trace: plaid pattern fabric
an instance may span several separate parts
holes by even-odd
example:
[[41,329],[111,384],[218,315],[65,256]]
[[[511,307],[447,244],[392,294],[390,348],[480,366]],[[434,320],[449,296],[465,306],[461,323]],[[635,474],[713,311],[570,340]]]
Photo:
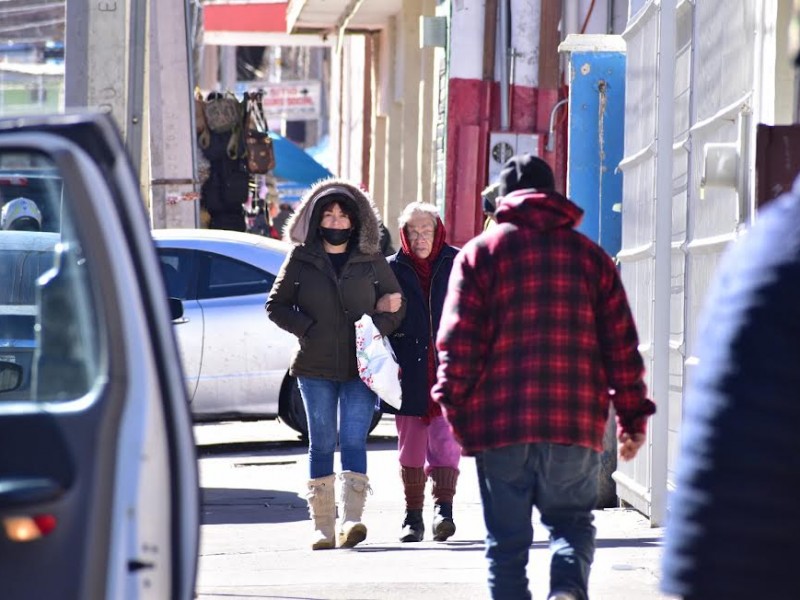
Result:
[[582,211],[561,195],[533,193],[529,190],[504,197],[496,214],[500,225],[470,241],[458,255],[453,268],[437,341],[440,364],[433,393],[468,455],[485,449],[521,443],[546,442],[581,445],[600,451],[610,403],[613,399],[622,432],[644,433],[647,418],[656,408],[646,396],[643,361],[638,351],[638,336],[619,274],[611,259],[599,246],[573,229]]

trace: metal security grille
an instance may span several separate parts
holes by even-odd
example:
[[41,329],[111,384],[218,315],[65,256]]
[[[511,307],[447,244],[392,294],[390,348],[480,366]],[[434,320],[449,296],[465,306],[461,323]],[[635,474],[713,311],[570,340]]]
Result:
[[[623,36],[627,44],[625,157],[619,165],[624,172],[621,264],[623,280],[635,315],[651,387],[654,357],[664,350],[654,347],[654,324],[666,318],[669,324],[668,375],[667,397],[657,397],[661,419],[666,418],[666,438],[653,438],[651,451],[621,466],[615,476],[621,498],[649,515],[673,484],[682,417],[684,383],[691,373],[693,341],[698,334],[698,322],[707,290],[725,246],[739,234],[750,217],[755,124],[759,108],[756,104],[759,57],[779,46],[768,32],[775,27],[775,17],[761,3],[720,0],[713,2],[677,2],[674,55],[665,55],[659,35],[660,1],[651,0],[633,15]],[[737,179],[729,185],[703,186],[704,158],[708,144],[728,143],[737,150],[740,168]],[[659,200],[671,202],[670,284],[665,298],[656,298],[656,237]],[[668,103],[673,113],[672,156],[666,159],[658,155],[658,114],[660,101]],[[674,69],[674,96],[659,100],[657,90],[660,67]],[[656,196],[658,168],[671,169],[671,198],[661,199]],[[666,470],[654,467],[654,457],[665,458]]]

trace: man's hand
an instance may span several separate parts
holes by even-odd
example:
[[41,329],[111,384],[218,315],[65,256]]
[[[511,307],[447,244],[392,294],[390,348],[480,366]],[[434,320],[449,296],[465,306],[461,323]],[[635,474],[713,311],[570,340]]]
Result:
[[401,308],[402,302],[402,295],[399,293],[390,293],[382,296],[378,301],[376,305],[376,312],[391,313],[397,312]]
[[627,433],[623,433],[618,437],[619,445],[619,457],[624,461],[628,461],[634,458],[640,449],[644,444],[646,438],[645,434],[640,434],[642,433],[632,435]]

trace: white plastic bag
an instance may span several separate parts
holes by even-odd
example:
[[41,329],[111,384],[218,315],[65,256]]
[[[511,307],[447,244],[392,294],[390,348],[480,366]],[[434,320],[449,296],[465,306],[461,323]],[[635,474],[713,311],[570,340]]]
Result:
[[383,337],[370,316],[366,314],[355,322],[356,353],[359,375],[363,382],[385,402],[396,409],[400,410],[402,398],[400,378],[400,369],[388,339]]

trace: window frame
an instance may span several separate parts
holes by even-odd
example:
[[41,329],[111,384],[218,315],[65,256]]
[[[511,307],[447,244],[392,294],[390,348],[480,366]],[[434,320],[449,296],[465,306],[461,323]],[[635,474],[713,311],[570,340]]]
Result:
[[[197,300],[206,300],[246,296],[269,293],[276,279],[276,275],[251,263],[229,256],[206,250],[201,250],[196,253],[198,270],[196,296]],[[256,288],[254,284],[250,284],[250,288],[244,286],[249,284],[238,284],[242,287],[235,293],[214,293],[210,285],[211,265],[214,260],[224,261],[236,264],[261,273],[266,276],[267,282],[266,289]]]

